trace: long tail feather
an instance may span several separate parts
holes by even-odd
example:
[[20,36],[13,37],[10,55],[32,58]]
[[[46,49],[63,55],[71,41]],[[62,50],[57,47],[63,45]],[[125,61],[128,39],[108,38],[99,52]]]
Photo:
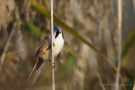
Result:
[[34,80],[37,74],[37,73],[43,62],[44,61],[40,58],[39,58],[36,63],[29,77],[27,81],[29,83],[33,83]]
[[43,63],[43,59],[41,58],[39,58],[36,63],[28,79],[27,80],[27,81],[24,87],[25,89],[32,84],[35,79],[37,76],[38,72],[41,67]]

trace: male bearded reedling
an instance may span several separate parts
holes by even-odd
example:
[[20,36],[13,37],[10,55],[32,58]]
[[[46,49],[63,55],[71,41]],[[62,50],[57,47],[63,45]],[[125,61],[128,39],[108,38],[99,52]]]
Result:
[[[33,70],[30,75],[27,81],[28,84],[33,83],[33,82],[37,75],[39,70],[40,69],[42,65],[45,60],[49,60],[51,55],[50,51],[51,53],[51,40],[50,36],[45,36],[45,37],[41,43],[36,53],[36,55],[38,58],[38,59],[33,69]],[[54,44],[53,42],[54,49],[53,47],[54,51],[55,52],[53,52],[55,57],[59,54],[64,44],[64,40],[62,28],[58,25],[54,26],[53,36]]]

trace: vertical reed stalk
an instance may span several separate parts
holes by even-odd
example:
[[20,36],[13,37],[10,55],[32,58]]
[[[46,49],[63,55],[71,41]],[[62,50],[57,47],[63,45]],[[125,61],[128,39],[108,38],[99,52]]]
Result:
[[[52,54],[52,58],[51,56],[52,60],[52,66],[54,64],[54,60],[53,47],[53,40],[54,42],[53,37],[53,0],[50,0],[50,4],[51,14],[51,35],[52,43],[51,41],[52,45],[51,43],[52,47],[51,45],[52,49],[51,47]],[[52,90],[55,90],[55,71],[53,67],[52,70]]]
[[[118,2],[117,1],[118,13],[118,33],[119,37],[118,42],[118,58],[117,56],[118,63],[117,67],[119,72],[120,72],[121,62],[121,50],[122,46],[121,48],[122,38],[121,28],[122,24],[122,1],[121,0],[117,0]],[[119,90],[119,76],[120,75],[116,74],[116,79],[115,86],[115,90]]]

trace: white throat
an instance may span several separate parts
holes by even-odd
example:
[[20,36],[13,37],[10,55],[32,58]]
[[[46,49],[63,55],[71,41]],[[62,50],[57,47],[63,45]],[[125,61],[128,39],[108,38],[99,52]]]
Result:
[[63,47],[64,43],[64,40],[62,34],[59,34],[55,39],[55,33],[54,35],[54,46],[55,44],[54,49],[54,56],[57,56],[60,52]]

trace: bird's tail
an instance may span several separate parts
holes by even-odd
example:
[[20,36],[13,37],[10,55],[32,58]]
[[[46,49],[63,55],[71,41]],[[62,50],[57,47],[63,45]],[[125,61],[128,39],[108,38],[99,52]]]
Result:
[[37,77],[38,74],[43,63],[43,59],[39,57],[30,75],[29,74],[29,78],[28,78],[26,83],[24,87],[25,88],[26,88],[32,84]]

